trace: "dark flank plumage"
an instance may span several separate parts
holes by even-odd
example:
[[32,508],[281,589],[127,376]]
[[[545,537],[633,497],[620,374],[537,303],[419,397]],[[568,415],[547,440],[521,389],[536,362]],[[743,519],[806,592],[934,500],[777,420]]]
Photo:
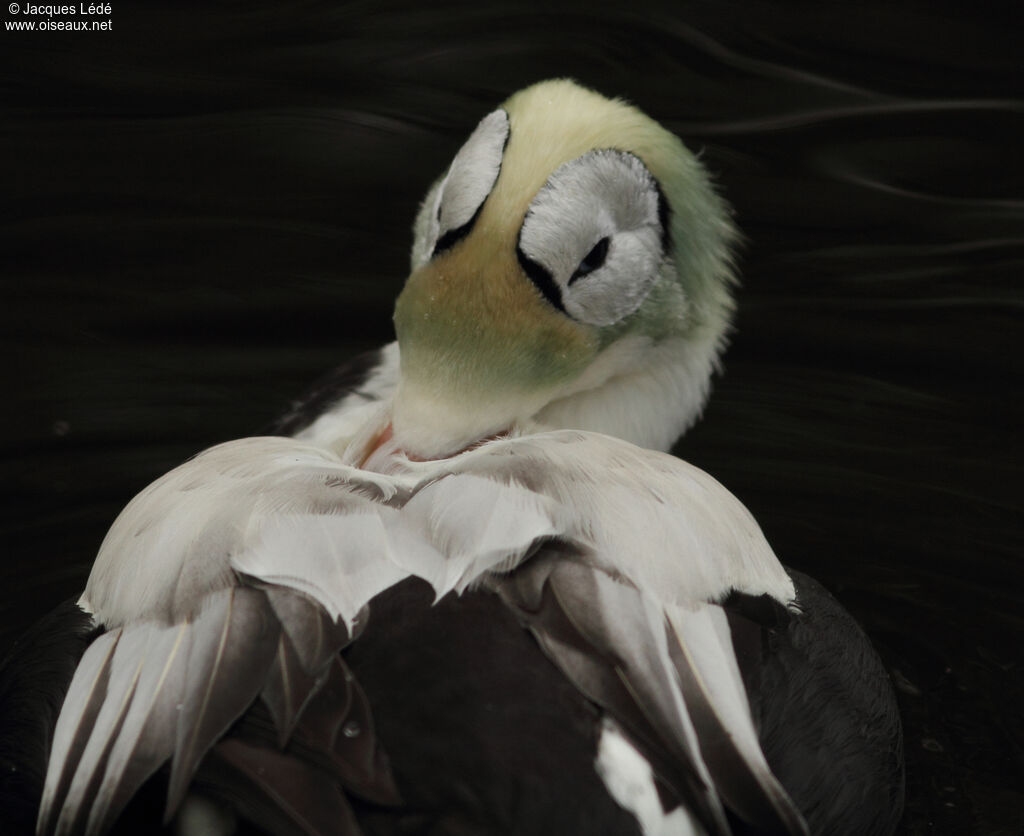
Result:
[[[211,752],[193,781],[196,790],[233,806],[239,832],[285,834],[312,827],[312,832],[382,836],[397,834],[640,834],[636,821],[607,795],[593,767],[601,731],[601,707],[613,706],[659,774],[659,793],[669,810],[691,795],[645,718],[603,686],[584,696],[547,657],[511,609],[496,605],[496,591],[477,591],[433,601],[432,591],[421,581],[409,580],[375,598],[367,628],[323,677],[322,688],[307,706],[303,682],[292,679],[293,695],[255,701]],[[882,834],[891,832],[900,814],[903,780],[899,720],[889,679],[857,625],[818,583],[791,571],[802,609],[794,614],[765,599],[734,595],[724,602],[740,667],[767,761],[804,816],[811,833]],[[56,713],[75,665],[94,634],[82,612],[69,601],[45,618],[16,645],[0,670],[6,734],[2,740],[5,834],[32,833],[45,765],[41,741],[51,740]],[[148,783],[112,833],[158,828],[170,772],[165,767]],[[729,815],[735,833],[775,832],[751,827]],[[277,747],[281,726],[295,730],[284,752]],[[297,727],[287,706],[305,708]],[[544,618],[551,636],[557,631],[551,611]]]
[[593,766],[600,732],[600,712],[540,654],[536,643],[491,591],[471,592],[433,604],[433,592],[421,581],[406,581],[378,598],[366,633],[345,655],[366,691],[380,730],[380,739],[393,762],[396,780],[407,809],[400,812],[366,808],[361,811],[365,832],[384,835],[411,831],[450,834],[640,834],[635,820],[608,796]]
[[799,613],[790,613],[770,601],[734,594],[726,603],[737,658],[767,761],[806,819],[810,832],[852,836],[893,832],[902,812],[904,784],[901,724],[891,681],[861,628],[817,581],[790,569],[800,605]]
[[43,618],[16,641],[0,663],[0,806],[6,834],[31,833],[34,827],[54,729],[68,686],[81,657],[97,632],[90,618],[71,600],[63,603]]

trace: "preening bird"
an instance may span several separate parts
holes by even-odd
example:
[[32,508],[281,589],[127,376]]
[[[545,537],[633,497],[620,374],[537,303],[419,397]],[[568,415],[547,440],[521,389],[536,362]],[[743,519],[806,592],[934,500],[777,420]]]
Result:
[[[155,481],[128,504],[105,536],[81,600],[57,611],[26,641],[48,683],[32,706],[17,704],[42,758],[53,733],[36,824],[38,834],[139,832],[146,814],[187,833],[488,834],[888,833],[903,804],[900,726],[887,676],[864,635],[821,586],[781,565],[748,510],[711,476],[664,452],[699,415],[730,323],[734,227],[702,166],[676,137],[630,105],[558,79],[528,87],[483,118],[426,197],[416,220],[411,273],[395,307],[396,342],[342,369],[278,423],[276,436],[241,439],[211,448]],[[36,804],[29,768],[21,790]],[[9,659],[4,675],[26,686]]]

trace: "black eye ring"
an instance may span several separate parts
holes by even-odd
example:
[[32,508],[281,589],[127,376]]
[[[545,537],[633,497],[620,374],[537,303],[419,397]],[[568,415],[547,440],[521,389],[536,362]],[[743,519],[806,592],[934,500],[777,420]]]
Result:
[[474,214],[474,218],[468,223],[447,232],[437,240],[430,256],[431,259],[452,247],[461,240],[468,235],[476,216]]
[[570,286],[577,280],[600,268],[605,263],[609,249],[610,239],[606,236],[598,241],[597,243],[582,260],[568,281]]

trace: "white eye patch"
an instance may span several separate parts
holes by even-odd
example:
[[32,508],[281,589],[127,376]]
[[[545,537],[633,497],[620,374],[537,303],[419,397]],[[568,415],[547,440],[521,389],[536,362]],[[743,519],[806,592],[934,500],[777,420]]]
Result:
[[445,250],[467,234],[478,212],[493,188],[499,174],[504,150],[509,134],[509,120],[506,112],[500,108],[483,118],[454,158],[444,179],[436,190],[430,212],[428,236],[433,254]]
[[535,197],[525,217],[519,236],[518,253],[521,265],[548,300],[576,320],[599,326],[611,325],[638,309],[655,281],[665,255],[662,198],[656,181],[639,158],[627,152],[609,149],[592,151],[558,167]]

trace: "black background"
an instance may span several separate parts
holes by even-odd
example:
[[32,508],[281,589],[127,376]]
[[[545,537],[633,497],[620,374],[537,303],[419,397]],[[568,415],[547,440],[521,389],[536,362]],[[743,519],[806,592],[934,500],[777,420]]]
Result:
[[1011,834],[1024,830],[1024,606],[1021,517],[1021,269],[1024,262],[1024,113],[1020,7],[911,3],[635,2],[600,8],[554,0],[542,4],[381,2],[112,3],[112,32],[0,32],[0,259],[3,373],[0,589],[0,651],[35,617],[82,587],[97,545],[119,508],[149,481],[206,445],[258,430],[318,375],[357,351],[390,340],[390,306],[404,279],[416,202],[478,120],[514,90],[545,77],[569,75],[607,94],[624,95],[702,152],[746,235],[736,332],[704,418],[676,452],[715,475],[751,508],[783,560],[820,578],[866,626],[894,676],[904,714],[908,771],[906,833]]

